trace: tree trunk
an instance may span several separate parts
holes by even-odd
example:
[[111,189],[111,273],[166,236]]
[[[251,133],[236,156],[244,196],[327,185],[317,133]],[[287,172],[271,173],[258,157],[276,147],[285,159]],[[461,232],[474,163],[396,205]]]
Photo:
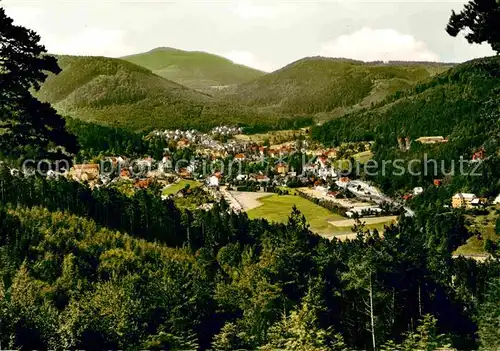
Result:
[[374,320],[373,301],[373,295],[372,278],[370,277],[369,295],[370,301],[370,307],[371,327],[372,338],[373,350],[375,351],[376,349],[376,344],[375,333]]
[[421,285],[419,282],[418,289],[418,301],[419,313],[419,317],[423,316],[422,315],[422,309],[421,292]]

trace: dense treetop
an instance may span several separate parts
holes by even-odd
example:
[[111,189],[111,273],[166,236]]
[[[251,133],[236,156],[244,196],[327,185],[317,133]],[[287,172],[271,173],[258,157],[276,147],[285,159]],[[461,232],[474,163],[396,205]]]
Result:
[[492,49],[500,54],[500,2],[497,0],[473,0],[465,4],[464,8],[459,14],[453,11],[446,29],[449,35],[456,37],[461,31],[467,31],[465,37],[469,43],[474,43],[481,44],[485,42],[491,45]]
[[23,27],[14,25],[12,19],[7,16],[4,9],[0,7],[0,147],[0,156],[18,158],[24,156],[61,157],[61,153],[55,151],[56,147],[62,147],[69,154],[76,152],[76,141],[74,137],[66,132],[64,121],[49,104],[41,103],[32,95],[30,90],[38,90],[41,84],[46,80],[46,72],[59,73],[60,69],[55,58],[46,54],[45,47],[39,44],[40,38],[36,33]]
[[[245,214],[229,213],[224,203],[208,211],[181,211],[149,190],[141,190],[132,199],[121,195],[113,189],[89,189],[83,185],[64,180],[50,181],[40,178],[16,178],[3,171],[0,176],[0,221],[3,233],[0,239],[0,296],[0,342],[10,348],[45,349],[173,349],[276,349],[339,350],[372,349],[373,339],[381,349],[394,350],[434,349],[440,346],[452,345],[460,349],[474,349],[479,341],[486,350],[498,344],[499,336],[493,322],[499,312],[495,303],[499,285],[490,279],[500,273],[498,260],[479,264],[462,259],[452,261],[450,253],[469,236],[459,211],[423,211],[414,219],[401,218],[398,225],[387,228],[383,234],[365,232],[362,226],[357,226],[358,238],[349,242],[329,241],[310,232],[303,216],[294,209],[286,224],[270,224],[262,220],[249,220]],[[479,321],[480,341],[476,337],[476,317]]]

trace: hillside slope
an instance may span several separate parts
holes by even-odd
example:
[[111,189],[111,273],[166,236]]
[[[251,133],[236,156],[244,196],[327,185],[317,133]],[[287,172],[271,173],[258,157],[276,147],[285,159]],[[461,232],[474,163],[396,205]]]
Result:
[[[371,108],[364,109],[347,115],[343,118],[336,119],[314,129],[314,136],[318,139],[335,143],[351,140],[371,140],[375,139],[388,145],[394,145],[398,136],[408,136],[413,139],[421,136],[438,135],[453,137],[461,135],[487,122],[481,115],[487,112],[498,112],[498,106],[488,102],[492,100],[498,101],[498,94],[500,90],[500,57],[490,57],[470,61],[459,65],[435,77],[420,82],[413,88],[404,92],[397,92]],[[496,111],[491,110],[496,107]]]
[[124,57],[122,59],[146,68],[152,71],[156,74],[162,77],[194,89],[203,90],[209,90],[214,87],[218,87],[243,83],[263,76],[266,73],[242,65],[236,64],[225,58],[215,55],[203,52],[193,51],[186,51],[170,48],[158,48],[148,52]]
[[314,114],[328,112],[335,114],[341,114],[354,107],[365,107],[378,102],[396,91],[410,88],[415,82],[448,69],[451,65],[432,63],[366,63],[359,61],[319,57],[312,57],[299,60],[281,69],[250,82],[239,85],[235,91],[227,95],[229,99],[251,106],[256,106],[268,111],[278,111],[294,114]]
[[51,75],[37,94],[40,99],[51,103],[60,113],[88,121],[136,130],[145,130],[153,128],[192,128],[205,129],[223,123],[253,124],[257,120],[263,124],[273,122],[273,117],[259,118],[251,109],[238,107],[233,104],[220,101],[206,94],[201,93],[155,75],[149,70],[123,60],[103,57],[58,56],[58,60],[62,71],[58,76]]
[[[411,177],[406,173],[399,177],[391,175],[390,171],[378,175],[377,182],[383,186],[384,190],[392,192],[430,184],[437,178],[444,178],[450,185],[445,198],[449,199],[455,191],[473,192],[490,196],[496,195],[500,190],[500,95],[500,57],[496,56],[473,60],[459,65],[433,78],[418,84],[411,90],[397,93],[374,107],[355,112],[313,128],[312,137],[327,144],[339,144],[345,141],[374,140],[375,160],[379,162],[401,159],[409,164],[410,160],[422,161],[413,166],[425,164],[424,157],[428,160],[439,160],[440,164],[437,174],[432,170],[422,176]],[[462,174],[458,163],[460,159],[469,160],[482,147],[487,158],[481,165],[482,177],[475,177]],[[449,138],[447,143],[431,145],[424,145],[414,141],[409,151],[401,151],[398,147],[397,137],[409,137],[412,141],[423,136],[441,136]],[[454,170],[450,167],[455,164]]]

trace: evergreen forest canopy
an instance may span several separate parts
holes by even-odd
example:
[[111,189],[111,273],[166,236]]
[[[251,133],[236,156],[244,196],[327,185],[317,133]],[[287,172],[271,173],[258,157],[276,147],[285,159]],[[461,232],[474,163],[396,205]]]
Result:
[[452,66],[451,64],[406,62],[375,62],[367,63],[353,60],[319,57],[312,57],[302,59],[274,72],[252,81],[238,85],[234,91],[229,91],[226,98],[250,106],[257,107],[269,113],[278,111],[291,114],[314,114],[335,112],[340,113],[355,107],[363,107],[370,106],[399,90],[403,90],[412,87],[416,82],[446,70]]
[[194,128],[205,130],[220,124],[251,124],[257,120],[271,128],[277,119],[258,115],[253,111],[215,99],[208,95],[198,92],[157,76],[149,70],[123,60],[101,57],[58,56],[58,62],[62,69],[60,74],[50,76],[37,95],[43,101],[51,103],[61,113],[96,123],[125,128],[134,131],[142,131],[154,129],[180,128],[185,129]]
[[288,349],[328,350],[373,349],[401,350],[430,349],[451,344],[460,349],[474,349],[479,343],[487,349],[494,349],[500,340],[495,322],[500,312],[497,305],[500,265],[497,260],[481,264],[465,259],[452,260],[450,252],[469,236],[460,213],[423,211],[414,219],[401,218],[399,225],[387,228],[382,235],[368,233],[359,225],[357,240],[345,242],[327,240],[310,232],[303,216],[295,209],[286,224],[271,224],[263,220],[249,220],[245,214],[233,214],[224,203],[207,212],[177,210],[171,201],[162,201],[154,189],[138,191],[131,199],[114,189],[101,188],[92,191],[84,185],[65,180],[53,181],[37,177],[16,178],[4,170],[0,176],[2,232],[0,270],[3,280],[0,308],[2,345],[32,349],[188,349]]
[[[310,125],[316,114],[323,113],[328,117],[356,108],[370,106],[398,90],[412,87],[416,82],[452,67],[446,64],[418,63],[365,63],[353,61],[319,58],[305,59],[286,67],[279,71],[259,77],[247,83],[241,83],[226,91],[206,90],[199,91],[191,89],[155,74],[157,56],[164,51],[159,50],[133,58],[119,59],[100,57],[57,56],[62,72],[49,77],[37,95],[41,100],[52,104],[60,113],[90,122],[137,131],[178,128],[206,130],[221,124],[238,124],[256,132],[278,129],[296,128]],[[204,54],[193,62],[204,61]],[[211,60],[205,60],[209,68]]]

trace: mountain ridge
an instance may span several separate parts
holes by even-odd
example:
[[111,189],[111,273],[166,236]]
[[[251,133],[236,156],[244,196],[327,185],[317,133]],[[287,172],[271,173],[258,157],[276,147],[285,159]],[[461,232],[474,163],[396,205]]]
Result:
[[[449,68],[445,63],[397,63],[391,64],[376,62],[369,64],[360,61],[342,58],[310,57],[303,58],[269,74],[261,74],[252,80],[219,91],[207,89],[195,89],[160,76],[153,70],[126,60],[96,56],[79,56],[57,55],[62,71],[58,76],[51,75],[37,94],[43,101],[50,102],[60,113],[88,121],[137,131],[161,128],[191,128],[204,129],[220,124],[235,124],[247,126],[258,126],[259,130],[282,128],[305,116],[321,122],[340,117],[347,113],[379,103],[396,92],[411,89],[415,84]],[[187,52],[173,48],[154,48],[151,52],[177,52],[183,55]],[[218,62],[231,62],[224,58],[202,52]],[[196,59],[188,63],[196,70]],[[154,58],[152,63],[159,64],[165,63]],[[276,122],[284,118],[285,122]]]
[[[449,69],[452,65],[437,63],[409,63],[405,64],[400,62],[392,64],[377,62],[367,63],[362,61],[342,58],[331,58],[318,56],[300,59],[280,69],[252,81],[240,84],[234,90],[227,92],[226,96],[229,100],[268,111],[292,114],[310,114],[327,113],[340,109],[347,109],[363,102],[369,95],[373,95],[373,89],[378,87],[377,95],[364,102],[369,105],[376,103],[399,90],[409,89],[417,82]],[[380,88],[381,82],[385,83],[386,87]]]
[[210,92],[212,87],[234,85],[249,81],[264,75],[266,73],[256,69],[235,63],[225,57],[201,51],[188,51],[167,47],[159,47],[146,52],[122,57],[121,59],[128,61],[151,70],[154,73],[162,77],[194,89],[203,91]]
[[[51,103],[60,113],[84,120],[138,131],[159,128],[206,128],[220,124],[232,123],[237,124],[251,124],[258,119],[253,110],[222,101],[202,92],[197,91],[160,77],[147,69],[124,60],[99,56],[65,56],[57,56],[62,72],[57,75],[50,75],[36,95],[43,101]],[[272,118],[262,118],[262,123],[272,123]]]

